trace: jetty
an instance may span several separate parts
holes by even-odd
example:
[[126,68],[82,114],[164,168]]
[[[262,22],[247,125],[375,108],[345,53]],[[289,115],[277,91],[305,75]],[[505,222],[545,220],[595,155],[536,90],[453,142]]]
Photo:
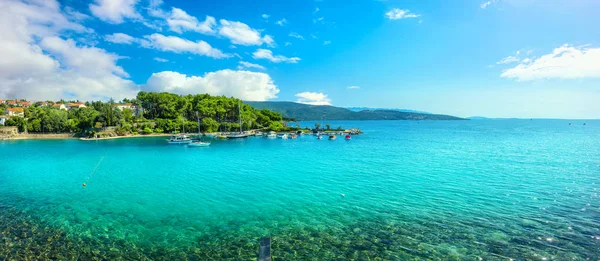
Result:
[[258,261],[271,261],[271,238],[269,237],[264,237],[260,239],[260,243],[259,256]]

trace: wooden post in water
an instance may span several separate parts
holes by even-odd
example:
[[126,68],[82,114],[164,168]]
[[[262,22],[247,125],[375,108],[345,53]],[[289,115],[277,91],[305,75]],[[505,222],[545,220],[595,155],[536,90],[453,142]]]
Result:
[[259,261],[271,261],[271,241],[270,237],[264,237],[260,239],[259,259],[257,260]]

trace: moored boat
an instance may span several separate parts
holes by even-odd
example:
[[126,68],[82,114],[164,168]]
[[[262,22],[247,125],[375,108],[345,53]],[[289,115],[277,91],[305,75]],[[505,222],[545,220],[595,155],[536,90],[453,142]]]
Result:
[[276,136],[279,138],[284,139],[288,139],[288,135],[284,133],[285,134],[280,134]]
[[192,142],[192,141],[188,136],[184,135],[174,135],[168,140],[167,140],[169,144],[188,144]]
[[266,136],[267,138],[271,138],[272,139],[277,138],[277,134],[273,131],[270,131]]
[[351,140],[351,136],[350,135],[346,135],[345,138],[345,140]]
[[332,134],[333,135],[329,135],[329,140],[335,140],[337,137],[336,136]]

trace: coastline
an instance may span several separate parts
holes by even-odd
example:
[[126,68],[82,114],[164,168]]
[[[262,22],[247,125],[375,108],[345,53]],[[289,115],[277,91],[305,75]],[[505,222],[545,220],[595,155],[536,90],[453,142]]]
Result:
[[0,141],[27,140],[82,140],[86,141],[101,140],[119,139],[126,138],[132,138],[155,137],[161,137],[170,136],[173,134],[151,134],[143,135],[141,134],[137,135],[117,136],[113,137],[93,138],[88,138],[78,137],[73,134],[19,134],[19,135],[4,139],[0,139]]
[[118,136],[111,137],[93,138],[79,138],[77,139],[87,141],[104,140],[120,139],[125,138],[134,138],[153,137],[165,137],[172,136],[172,134],[166,134],[163,133],[159,134],[145,134],[147,135],[140,134],[136,135]]

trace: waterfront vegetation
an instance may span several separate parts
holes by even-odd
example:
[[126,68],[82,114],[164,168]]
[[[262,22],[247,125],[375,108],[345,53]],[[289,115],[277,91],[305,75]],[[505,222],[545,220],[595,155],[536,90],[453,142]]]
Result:
[[[184,124],[186,131],[191,132],[198,130],[197,118],[201,120],[200,129],[204,132],[221,132],[236,131],[240,129],[240,116],[243,130],[260,129],[278,131],[293,129],[284,125],[283,118],[280,114],[266,109],[258,110],[236,98],[230,98],[223,96],[212,96],[207,94],[189,95],[184,96],[168,93],[139,92],[135,99],[116,102],[112,99],[106,102],[98,101],[86,102],[84,108],[73,108],[69,110],[64,110],[54,107],[52,103],[46,104],[38,102],[24,110],[24,117],[13,116],[8,118],[5,125],[18,127],[20,132],[49,133],[78,133],[90,136],[108,129],[118,135],[164,133],[175,133],[183,131]],[[125,108],[116,106],[120,104],[131,104]],[[242,106],[240,114],[237,106]]]

